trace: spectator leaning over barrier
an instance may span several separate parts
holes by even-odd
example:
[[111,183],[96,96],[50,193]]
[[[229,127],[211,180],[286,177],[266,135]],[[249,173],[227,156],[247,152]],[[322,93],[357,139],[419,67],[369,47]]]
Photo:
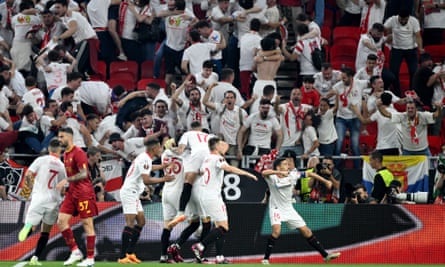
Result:
[[401,113],[397,112],[391,113],[385,108],[380,100],[377,101],[377,106],[382,115],[391,119],[391,122],[401,124],[401,135],[402,155],[422,155],[431,156],[431,153],[429,149],[427,135],[428,137],[428,124],[433,124],[441,112],[442,110],[442,103],[435,103],[436,111],[434,112],[419,112],[416,108],[416,104],[412,101],[408,101],[406,108],[406,112]]

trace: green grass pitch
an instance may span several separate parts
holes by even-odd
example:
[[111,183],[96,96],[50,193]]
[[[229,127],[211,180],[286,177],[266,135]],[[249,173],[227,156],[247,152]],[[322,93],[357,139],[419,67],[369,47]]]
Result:
[[[354,266],[367,267],[387,267],[410,266],[416,266],[434,267],[445,266],[445,265],[434,265],[404,264],[298,264],[298,266],[307,267],[320,267],[324,266],[341,267],[350,267]],[[169,266],[169,264],[163,264],[156,262],[144,262],[138,265],[134,264],[126,264],[129,266],[152,267],[162,267]],[[0,267],[17,267],[30,266],[23,262],[4,262],[0,261]],[[46,261],[42,261],[42,267],[63,267],[63,262]],[[96,262],[94,267],[102,267],[123,266],[116,262]],[[259,263],[257,264],[231,264],[228,266],[235,267],[242,267],[259,266],[263,266]],[[190,267],[195,266],[203,266],[202,264],[188,263],[182,263],[180,264],[176,264],[173,266],[186,266]],[[283,267],[296,266],[296,264],[271,264],[270,267]],[[77,265],[71,265],[74,267]]]

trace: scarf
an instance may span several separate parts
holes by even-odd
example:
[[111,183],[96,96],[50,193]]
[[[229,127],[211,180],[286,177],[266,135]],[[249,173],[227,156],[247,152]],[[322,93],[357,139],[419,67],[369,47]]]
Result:
[[124,25],[126,13],[127,10],[129,5],[126,1],[125,1],[121,3],[119,9],[119,23],[118,32],[119,36],[122,36]]
[[414,144],[418,145],[419,143],[419,139],[416,132],[416,127],[419,123],[419,119],[417,115],[416,116],[414,120],[415,121],[410,121],[408,117],[408,125],[410,126],[410,130],[411,142]]
[[369,19],[371,8],[373,7],[374,3],[375,2],[371,2],[368,6],[367,14],[366,15],[364,19],[364,21],[363,19],[360,26],[360,30],[361,34],[366,34],[368,31]]
[[347,107],[348,105],[348,98],[347,98],[350,93],[352,90],[353,85],[353,81],[352,81],[350,86],[349,89],[345,90],[344,93],[339,96],[340,100],[342,101],[342,105],[343,107]]
[[298,110],[295,110],[295,108],[291,101],[289,101],[286,109],[285,116],[285,122],[288,133],[288,136],[290,136],[289,123],[289,109],[292,111],[295,117],[296,121],[296,125],[297,131],[300,131],[301,129],[301,121],[304,117],[304,112],[300,104]]

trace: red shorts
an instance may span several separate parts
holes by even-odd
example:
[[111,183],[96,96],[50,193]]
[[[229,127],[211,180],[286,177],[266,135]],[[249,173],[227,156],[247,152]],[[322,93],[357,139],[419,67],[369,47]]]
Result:
[[64,200],[61,205],[59,212],[69,214],[73,216],[79,215],[81,219],[82,218],[89,218],[98,215],[98,210],[97,208],[95,196],[79,199],[74,197],[70,194],[66,194]]

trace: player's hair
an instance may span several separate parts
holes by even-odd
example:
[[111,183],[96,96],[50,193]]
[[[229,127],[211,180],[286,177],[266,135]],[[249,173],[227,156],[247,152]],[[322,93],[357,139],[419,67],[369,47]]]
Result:
[[301,36],[309,32],[309,29],[307,25],[302,23],[300,24],[298,24],[296,30],[298,35]]
[[221,141],[223,140],[219,137],[213,137],[209,139],[208,142],[208,146],[210,151],[212,151],[216,148],[216,144]]
[[255,18],[251,20],[250,25],[250,30],[258,32],[259,31],[261,27],[261,23],[259,19]]
[[62,112],[66,112],[68,109],[68,107],[73,107],[72,103],[69,101],[64,101],[62,104],[61,102],[60,109]]
[[371,53],[367,56],[367,60],[372,60],[377,61],[378,58],[376,54]]
[[72,128],[68,127],[63,127],[59,129],[59,132],[67,133],[68,134],[73,135],[73,131]]
[[267,37],[265,38],[263,38],[260,43],[262,51],[271,51],[276,49],[276,47],[275,40],[271,38]]
[[199,94],[200,97],[201,95],[201,91],[197,88],[199,87],[192,87],[194,88],[190,89],[189,94],[193,91],[197,91]]
[[177,10],[185,10],[186,4],[184,0],[176,0],[175,2],[175,6]]
[[56,103],[58,102],[54,99],[50,99],[46,101],[45,108],[49,108],[50,106],[50,104],[55,103]]
[[274,86],[270,85],[266,85],[265,87],[264,85],[263,92],[263,96],[269,96],[273,95],[275,90]]
[[21,114],[22,116],[26,116],[32,113],[33,111],[34,113],[34,111],[33,107],[29,104],[26,104],[23,108]]
[[341,71],[343,73],[350,77],[353,77],[355,74],[354,70],[352,68],[348,67],[343,67]]
[[120,97],[122,95],[126,92],[125,88],[121,85],[116,85],[112,90],[113,92],[116,97]]
[[409,17],[411,13],[410,9],[406,6],[401,6],[401,7],[398,14],[401,18],[405,18]]
[[236,100],[236,94],[233,90],[229,90],[224,93],[224,97],[228,96],[226,95],[228,94],[232,94]]
[[48,52],[48,59],[50,62],[54,62],[60,60],[60,56],[59,52],[55,50],[52,50]]
[[198,31],[196,30],[191,30],[189,33],[189,35],[192,41],[194,42],[198,42],[202,39],[200,39],[201,37]]
[[36,78],[33,76],[27,76],[25,80],[25,86],[29,87],[31,86],[35,86],[37,83]]
[[332,68],[332,67],[331,63],[327,62],[323,62],[325,63],[322,63],[321,68],[322,70],[326,70],[327,69]]
[[383,105],[388,106],[392,103],[392,95],[390,93],[384,92],[381,96],[381,98],[380,96]]
[[273,163],[273,169],[276,170],[279,165],[281,165],[282,162],[287,160],[286,158],[282,157],[278,157]]
[[86,118],[87,122],[95,119],[100,119],[100,118],[97,114],[93,113],[91,113],[87,115]]
[[252,0],[239,0],[238,2],[239,4],[242,8],[247,10],[248,9],[252,8],[254,5],[254,1]]
[[35,8],[34,7],[34,2],[33,2],[29,0],[25,0],[21,2],[19,6],[19,11],[21,12],[27,9]]
[[377,30],[379,32],[384,32],[384,25],[380,23],[375,23],[372,25],[372,29]]
[[190,126],[192,130],[193,129],[199,129],[203,126],[202,125],[199,121],[193,121]]
[[371,75],[370,82],[371,85],[375,83],[375,81],[381,78],[379,75],[373,75],[372,77]]
[[296,20],[302,22],[307,21],[309,20],[309,16],[304,13],[301,13],[297,15]]
[[146,115],[148,116],[152,116],[153,114],[153,113],[150,109],[146,108],[147,109],[142,109],[140,112],[140,116],[142,117]]
[[375,150],[371,152],[370,155],[370,160],[371,158],[376,160],[381,163],[383,161],[383,157],[381,153],[379,151]]
[[151,82],[147,84],[146,87],[148,87],[156,91],[160,91],[160,87],[161,88],[159,84],[155,82]]
[[160,145],[160,143],[159,139],[155,138],[156,139],[151,139],[147,140],[144,144],[148,150],[149,149],[150,149],[156,146],[156,145]]
[[230,76],[234,74],[234,73],[233,69],[229,68],[223,68],[221,71],[221,77],[220,77],[222,81],[227,80]]
[[72,80],[82,79],[83,77],[81,73],[79,72],[70,72],[72,73],[68,73],[67,76],[67,82],[74,81]]
[[206,20],[201,20],[195,24],[195,28],[199,29],[204,28],[206,27],[211,28],[211,27],[210,23]]
[[57,139],[59,138],[54,138],[50,140],[48,147],[48,151],[52,153],[54,153],[58,152],[58,150],[61,146],[61,142]]
[[329,99],[324,97],[320,98],[320,103],[323,102],[327,103],[329,106]]
[[100,150],[96,147],[92,146],[88,148],[87,152],[87,156],[90,157],[96,155],[98,153],[100,153]]
[[311,76],[307,75],[309,76],[304,76],[303,81],[303,83],[312,83],[312,85],[315,81],[314,77],[312,76]]
[[61,91],[61,97],[67,96],[71,94],[74,94],[74,92],[71,88],[67,87],[64,87]]
[[214,65],[213,67],[213,62],[210,60],[206,60],[205,62],[204,60],[202,67],[205,68],[212,68],[213,70]]

